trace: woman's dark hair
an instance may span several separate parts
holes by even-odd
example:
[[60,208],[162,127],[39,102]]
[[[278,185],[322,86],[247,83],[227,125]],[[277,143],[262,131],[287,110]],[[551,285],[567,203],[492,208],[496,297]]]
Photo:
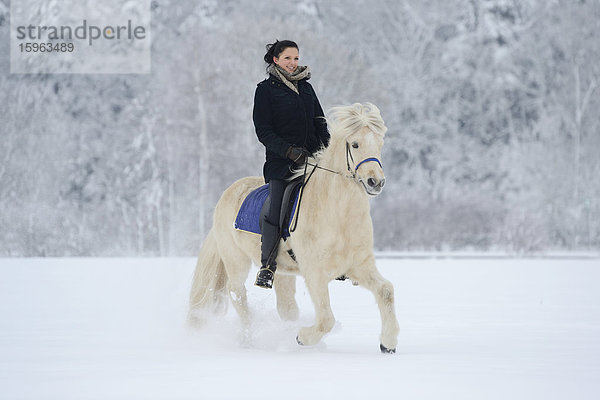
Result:
[[283,41],[276,40],[275,43],[265,45],[267,52],[264,57],[264,61],[269,65],[273,64],[273,57],[279,58],[279,55],[287,48],[292,47],[298,49],[298,45],[294,42],[289,40],[281,40]]

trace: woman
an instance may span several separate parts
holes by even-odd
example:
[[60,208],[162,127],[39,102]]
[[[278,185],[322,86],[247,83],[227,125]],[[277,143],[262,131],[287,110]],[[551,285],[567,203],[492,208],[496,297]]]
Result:
[[266,45],[267,51],[264,57],[269,77],[257,85],[254,101],[253,117],[256,133],[260,141],[266,148],[266,160],[263,170],[265,182],[269,183],[270,205],[269,210],[262,224],[261,265],[255,284],[260,287],[271,288],[276,267],[276,256],[281,235],[279,229],[281,204],[287,178],[291,175],[291,168],[303,165],[306,161],[306,157],[313,154],[322,147],[326,147],[329,141],[329,135],[322,108],[312,87],[307,81],[311,76],[309,66],[298,66],[299,50],[296,42],[285,40]]

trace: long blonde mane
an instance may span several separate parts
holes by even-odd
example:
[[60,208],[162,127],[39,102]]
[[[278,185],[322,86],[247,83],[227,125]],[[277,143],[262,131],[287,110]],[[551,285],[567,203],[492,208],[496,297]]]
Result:
[[[355,103],[347,106],[338,106],[330,108],[326,120],[331,138],[330,139],[329,147],[334,147],[334,144],[341,140],[345,140],[348,136],[355,134],[365,127],[376,134],[384,137],[387,130],[378,107],[368,102],[363,104],[359,103]],[[314,164],[319,162],[322,158],[327,148],[321,148],[308,160],[309,164]],[[286,180],[292,180],[304,174],[304,167],[293,169],[293,175]]]
[[329,115],[327,119],[330,134],[332,138],[345,137],[355,133],[365,126],[378,135],[384,136],[387,130],[378,108],[373,103],[355,103],[348,106],[340,106],[334,107],[329,110]]

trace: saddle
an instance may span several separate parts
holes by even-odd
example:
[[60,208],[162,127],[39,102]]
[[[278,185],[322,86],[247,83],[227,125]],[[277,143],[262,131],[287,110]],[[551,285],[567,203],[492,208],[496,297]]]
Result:
[[[270,203],[269,190],[268,183],[252,191],[244,200],[236,217],[234,228],[238,230],[259,234],[262,234],[262,223],[269,209]],[[298,198],[302,181],[302,177],[298,177],[288,183],[284,191],[280,217],[280,230],[283,240],[287,239],[290,235],[289,229],[294,218],[297,207]]]

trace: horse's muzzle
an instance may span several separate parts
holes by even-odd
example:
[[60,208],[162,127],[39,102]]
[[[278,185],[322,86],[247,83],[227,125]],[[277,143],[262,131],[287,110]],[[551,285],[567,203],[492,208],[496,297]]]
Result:
[[380,179],[382,180],[375,178],[371,177],[366,180],[366,184],[364,180],[359,181],[363,184],[363,185],[368,195],[372,196],[376,196],[380,194],[385,184],[385,178]]

